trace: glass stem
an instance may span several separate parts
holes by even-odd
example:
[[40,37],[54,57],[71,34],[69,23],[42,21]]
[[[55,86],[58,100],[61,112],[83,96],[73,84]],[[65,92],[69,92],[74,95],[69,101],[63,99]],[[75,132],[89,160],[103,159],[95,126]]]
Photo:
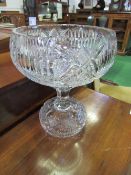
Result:
[[57,93],[57,97],[54,103],[55,108],[58,110],[64,110],[68,109],[70,105],[69,96],[70,89],[65,89],[67,90],[63,89],[65,90],[62,89],[62,90],[58,88],[56,89]]
[[65,90],[61,91],[63,90],[57,89],[56,88],[57,94],[57,98],[62,99],[60,100],[65,100],[69,98],[69,94],[70,90],[69,89]]

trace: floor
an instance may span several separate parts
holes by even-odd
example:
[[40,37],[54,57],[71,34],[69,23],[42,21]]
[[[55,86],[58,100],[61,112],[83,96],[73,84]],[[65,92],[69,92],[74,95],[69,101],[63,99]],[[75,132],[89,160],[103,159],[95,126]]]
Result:
[[131,87],[118,86],[105,84],[106,83],[100,83],[100,87],[99,92],[100,92],[107,95],[120,100],[128,103],[131,104]]
[[120,100],[131,104],[131,56],[123,56],[117,55],[115,61],[115,62],[109,71],[101,78],[102,80],[100,83],[99,80],[97,85],[98,89],[94,88],[97,90],[102,93]]
[[109,70],[102,78],[104,80],[108,80],[109,82],[109,80],[115,83],[116,83],[121,86],[131,87],[131,56],[125,56],[127,55],[122,56],[118,55],[115,57],[115,61],[113,65]]

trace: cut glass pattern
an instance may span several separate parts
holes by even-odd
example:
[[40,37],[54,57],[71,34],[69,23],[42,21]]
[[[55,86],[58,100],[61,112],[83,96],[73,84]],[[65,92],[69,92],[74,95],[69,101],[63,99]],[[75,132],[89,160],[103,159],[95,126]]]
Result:
[[[116,52],[117,45],[115,32],[109,29],[95,27],[76,25],[70,25],[64,24],[62,25],[47,25],[31,27],[21,27],[14,30],[11,37],[10,42],[10,46],[11,56],[14,64],[18,70],[30,79],[38,83],[55,88],[60,95],[61,96],[46,102],[42,108],[40,114],[40,118],[41,124],[48,133],[55,136],[60,137],[68,137],[74,135],[80,131],[84,127],[85,123],[86,114],[83,106],[79,104],[76,100],[72,100],[68,95],[65,97],[62,96],[63,92],[69,92],[70,89],[87,84],[91,82],[96,78],[99,78],[106,73],[113,63]],[[59,116],[55,122],[56,115]]]

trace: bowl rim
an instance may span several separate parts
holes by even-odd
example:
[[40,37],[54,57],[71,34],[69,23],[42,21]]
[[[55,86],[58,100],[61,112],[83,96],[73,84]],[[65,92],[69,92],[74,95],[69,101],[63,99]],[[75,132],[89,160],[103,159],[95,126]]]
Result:
[[23,26],[15,28],[12,30],[12,34],[14,34],[27,37],[30,36],[34,37],[34,38],[39,36],[35,36],[31,34],[29,35],[26,34],[21,32],[21,31],[18,30],[21,29],[25,29],[23,28],[28,29],[35,29],[39,27],[44,27],[46,28],[55,26],[53,27],[60,27],[62,26],[67,27],[65,26],[70,27],[80,27],[90,29],[96,29],[101,30],[107,32],[111,34],[113,33],[116,34],[115,30],[108,28],[96,26],[85,25],[77,24],[41,24],[43,25],[29,26]]

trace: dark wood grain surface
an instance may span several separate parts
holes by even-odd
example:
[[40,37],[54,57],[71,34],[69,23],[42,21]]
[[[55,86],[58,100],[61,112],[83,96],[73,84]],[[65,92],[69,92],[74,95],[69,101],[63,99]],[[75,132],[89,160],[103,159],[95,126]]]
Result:
[[9,51],[9,43],[10,35],[12,31],[12,29],[8,29],[0,28],[0,53],[6,52]]
[[19,80],[24,78],[24,77],[16,68],[13,64],[11,59],[10,54],[9,52],[4,52],[6,53],[1,53],[0,56],[0,88],[2,88],[10,84],[14,83]]
[[0,175],[131,175],[131,117],[130,113],[131,105],[121,102],[112,98],[90,90],[86,88],[81,88],[75,92],[74,96],[84,104],[86,108],[87,112],[87,121],[86,126],[82,132],[77,136],[66,139],[62,139],[54,138],[46,134],[40,125],[38,116],[38,112],[34,113],[27,119],[22,122],[14,128],[9,132],[2,136],[0,140]]
[[42,105],[45,100],[53,95],[55,91],[52,89],[48,87],[37,84],[25,78],[15,67],[12,62],[10,57],[10,53],[2,53],[4,54],[0,54],[0,135],[2,135],[6,132],[8,131],[26,118],[41,105]]
[[18,81],[14,83],[4,87],[0,89],[0,135],[1,135],[6,132],[20,122],[26,118],[28,117],[30,116],[28,115],[37,109],[42,105],[44,101],[55,94],[55,90],[46,86],[43,86],[36,83],[26,78],[23,79]]
[[[6,52],[9,51],[9,40],[8,33],[5,38],[5,35],[0,36],[0,53]],[[0,34],[1,34],[1,33],[0,32]]]

